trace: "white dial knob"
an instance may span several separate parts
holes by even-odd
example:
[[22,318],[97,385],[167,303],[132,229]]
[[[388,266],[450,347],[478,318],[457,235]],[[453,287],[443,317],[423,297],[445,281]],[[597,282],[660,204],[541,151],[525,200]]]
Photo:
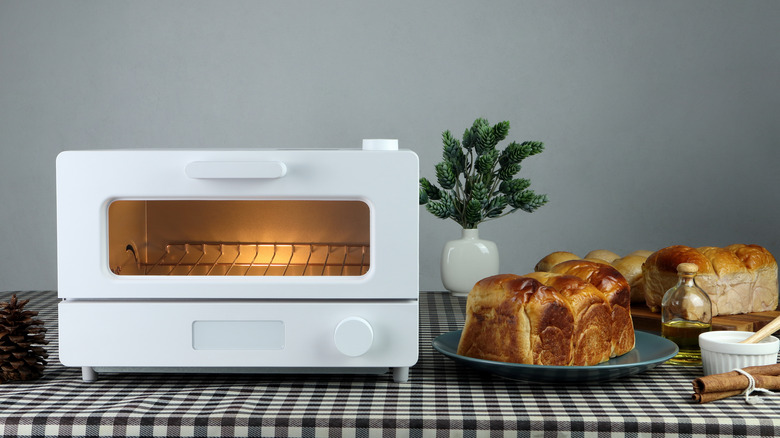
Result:
[[369,350],[373,342],[373,330],[370,324],[365,319],[358,317],[350,317],[341,321],[337,326],[334,333],[334,340],[336,348],[343,354],[347,356],[356,357],[363,355]]

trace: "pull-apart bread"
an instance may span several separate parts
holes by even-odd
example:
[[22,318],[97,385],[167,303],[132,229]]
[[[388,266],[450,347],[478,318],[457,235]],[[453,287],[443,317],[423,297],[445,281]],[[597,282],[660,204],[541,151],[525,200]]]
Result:
[[574,253],[563,251],[557,251],[549,254],[540,260],[535,267],[535,271],[550,272],[554,272],[553,268],[559,264],[573,260],[585,260],[600,263],[614,267],[627,280],[630,287],[630,301],[633,303],[645,303],[643,274],[642,271],[642,265],[652,252],[644,250],[635,251],[625,256],[621,257],[617,254],[608,250],[601,249],[590,251],[583,259]]
[[[594,365],[631,350],[634,345],[634,335],[630,317],[625,320],[621,311],[616,312],[623,326],[619,328],[615,316],[613,301],[620,301],[621,292],[614,290],[605,292],[579,276],[545,272],[536,272],[522,276],[503,274],[486,278],[477,283],[468,296],[465,321],[458,348],[458,354],[470,357],[505,362],[545,365]],[[589,275],[598,283],[610,284],[605,273]],[[626,281],[615,271],[619,278],[615,282]],[[579,273],[586,272],[585,268],[579,266]]]
[[645,294],[648,307],[654,311],[659,311],[664,293],[678,282],[676,267],[681,263],[694,263],[699,267],[695,282],[708,294],[712,302],[712,315],[726,315],[775,310],[778,304],[778,266],[772,254],[763,247],[756,245],[735,244],[724,248],[710,247],[693,248],[681,245],[664,248],[649,256],[642,267],[645,286]]

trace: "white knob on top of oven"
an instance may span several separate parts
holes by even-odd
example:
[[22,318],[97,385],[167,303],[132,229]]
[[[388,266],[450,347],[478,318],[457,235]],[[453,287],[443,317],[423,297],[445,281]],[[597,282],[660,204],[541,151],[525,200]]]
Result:
[[398,139],[363,139],[362,148],[364,150],[369,150],[376,151],[380,150],[385,151],[398,150]]
[[336,327],[334,334],[334,340],[336,348],[344,355],[352,357],[357,357],[366,353],[372,345],[374,336],[372,328],[368,321],[360,317],[348,317],[340,322]]

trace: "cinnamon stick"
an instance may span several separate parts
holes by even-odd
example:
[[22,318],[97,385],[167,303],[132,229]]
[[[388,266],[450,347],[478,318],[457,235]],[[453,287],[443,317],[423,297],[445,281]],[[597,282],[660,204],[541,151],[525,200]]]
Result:
[[734,391],[730,391],[710,393],[694,393],[692,396],[692,400],[698,403],[705,403],[722,399],[727,398],[733,396],[739,395],[745,390],[736,390]]
[[[749,386],[749,381],[747,377],[741,374],[737,377],[728,377],[717,380],[708,385],[705,385],[706,389],[694,387],[694,392],[693,399],[701,403],[720,399],[743,393]],[[780,376],[775,376],[753,375],[755,383],[755,388],[761,388],[774,391],[780,389]]]
[[[735,371],[706,376],[699,378],[693,380],[694,393],[693,400],[699,403],[704,403],[725,398],[732,396],[741,394],[749,385],[749,379],[744,375]],[[754,379],[756,388],[762,388],[770,390],[780,390],[780,364],[774,364],[772,365],[756,366],[743,368],[744,371],[752,375]]]

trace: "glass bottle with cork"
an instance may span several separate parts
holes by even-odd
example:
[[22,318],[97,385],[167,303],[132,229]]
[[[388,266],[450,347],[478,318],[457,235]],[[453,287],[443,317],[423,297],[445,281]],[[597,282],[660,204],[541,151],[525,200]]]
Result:
[[674,365],[695,366],[701,366],[701,352],[698,341],[698,335],[711,330],[712,314],[712,304],[708,294],[696,285],[694,279],[698,271],[698,265],[691,263],[682,263],[677,266],[678,280],[677,284],[665,293],[662,300],[662,336],[674,342],[679,346],[679,353],[667,362]]

